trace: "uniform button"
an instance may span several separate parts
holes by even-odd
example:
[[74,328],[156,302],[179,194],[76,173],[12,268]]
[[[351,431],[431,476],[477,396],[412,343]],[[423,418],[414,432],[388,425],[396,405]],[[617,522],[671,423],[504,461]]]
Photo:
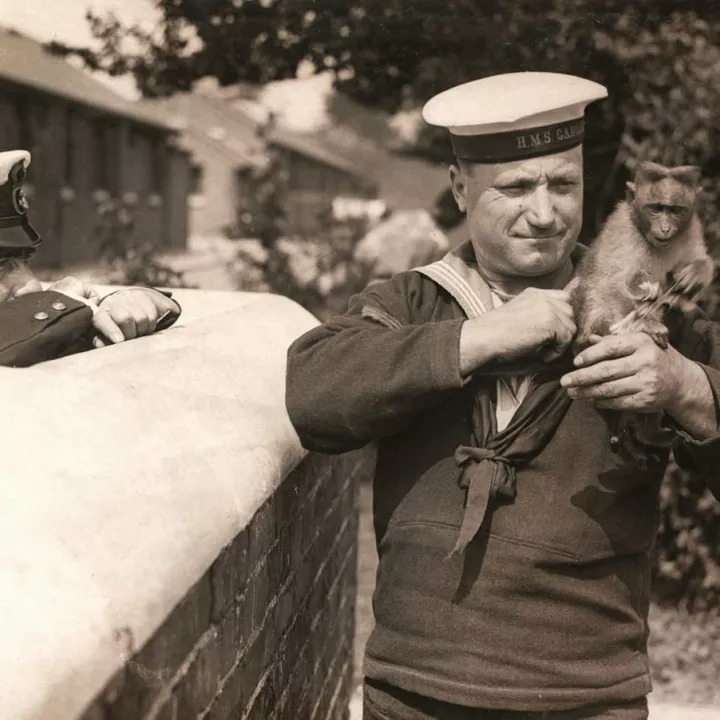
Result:
[[49,315],[45,312],[38,312],[34,314],[34,319],[41,321],[44,320],[48,319]]
[[63,311],[67,309],[66,305],[61,302],[57,301],[52,303],[52,308],[55,310],[59,311]]

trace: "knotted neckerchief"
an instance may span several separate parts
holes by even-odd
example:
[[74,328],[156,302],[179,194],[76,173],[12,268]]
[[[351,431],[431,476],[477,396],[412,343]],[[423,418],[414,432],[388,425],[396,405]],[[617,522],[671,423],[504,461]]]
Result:
[[[491,500],[513,501],[517,495],[516,470],[534,458],[548,443],[571,404],[571,400],[560,384],[560,377],[572,368],[572,358],[567,352],[562,358],[543,367],[531,380],[525,398],[517,398],[501,367],[494,373],[497,377],[495,403],[515,403],[516,410],[507,426],[499,431],[492,395],[488,390],[488,371],[470,383],[474,391],[471,446],[460,445],[455,451],[455,462],[461,470],[458,483],[466,492],[465,511],[456,544],[451,554],[462,553],[478,532],[485,518]],[[469,318],[474,318],[493,307],[491,289],[477,271],[462,258],[462,250],[449,253],[441,260],[415,270],[427,276],[451,294]],[[523,370],[515,366],[515,374]]]

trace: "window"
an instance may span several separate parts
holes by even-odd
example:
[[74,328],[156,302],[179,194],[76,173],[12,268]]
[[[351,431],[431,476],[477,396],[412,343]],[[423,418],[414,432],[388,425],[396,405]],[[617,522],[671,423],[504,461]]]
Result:
[[109,129],[105,120],[96,118],[93,122],[94,150],[94,172],[93,181],[94,189],[111,191],[110,172],[110,165],[112,158],[109,137]]
[[193,164],[190,169],[190,181],[189,194],[194,195],[202,195],[204,192],[204,168],[198,164]]
[[63,173],[63,182],[64,186],[74,188],[76,177],[76,168],[75,164],[76,160],[75,119],[75,111],[69,106],[66,111],[65,126],[65,139]]
[[[0,143],[0,151],[26,150],[33,155],[33,160],[36,160],[33,153],[35,140],[33,129],[32,107],[26,96],[19,94],[9,94],[7,98],[7,105],[3,104],[10,111],[5,113],[0,121],[2,125],[0,132],[2,139]],[[32,162],[28,171],[25,182],[31,181],[33,170],[36,163]]]
[[34,144],[33,121],[30,103],[24,96],[18,96],[15,101],[14,106],[18,130],[18,149],[26,150],[32,153]]
[[151,185],[151,192],[154,194],[163,195],[165,186],[165,176],[166,162],[164,138],[161,137],[153,141],[152,150]]

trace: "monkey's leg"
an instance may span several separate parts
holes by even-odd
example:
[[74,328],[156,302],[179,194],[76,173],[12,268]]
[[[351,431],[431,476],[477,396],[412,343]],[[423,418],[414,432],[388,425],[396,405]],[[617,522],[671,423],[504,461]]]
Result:
[[675,435],[670,429],[663,427],[663,413],[638,413],[631,419],[634,429],[634,434],[638,441],[649,446],[666,448],[671,446]]
[[631,414],[626,412],[618,411],[606,411],[602,413],[605,417],[608,427],[610,435],[609,441],[611,449],[614,454],[618,455],[627,463],[635,466],[644,467],[645,459],[642,454],[638,452],[632,436]]
[[662,414],[644,414],[624,412],[619,414],[615,421],[615,434],[611,439],[611,446],[614,452],[622,457],[625,462],[642,470],[646,470],[662,460],[660,449],[670,447],[672,433],[662,428]]

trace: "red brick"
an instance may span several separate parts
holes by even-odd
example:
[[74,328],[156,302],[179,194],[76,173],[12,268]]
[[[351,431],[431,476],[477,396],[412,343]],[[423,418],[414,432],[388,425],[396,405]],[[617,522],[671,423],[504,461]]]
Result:
[[249,525],[249,565],[253,569],[266,555],[275,542],[276,538],[276,529],[273,502],[272,496],[257,512],[253,517]]
[[109,720],[125,720],[142,717],[163,688],[170,680],[210,625],[211,591],[209,572],[198,582],[152,637],[127,665],[125,679],[120,687],[114,686],[112,691],[117,697],[109,706]]
[[[206,626],[212,618],[217,634],[202,648],[173,692],[173,700],[163,708],[163,720],[186,720],[206,711],[208,720],[227,720],[241,717],[283,720],[310,720],[313,707],[325,713],[321,720],[336,717],[348,699],[352,685],[351,647],[355,620],[354,601],[357,567],[355,544],[357,533],[356,501],[357,479],[366,470],[368,453],[363,452],[332,458],[310,453],[253,518],[248,528],[219,556],[203,582],[209,588],[207,604],[196,598],[189,605],[201,609]],[[121,683],[119,700],[114,705],[113,720],[137,720],[152,697],[127,692],[132,682]],[[176,662],[190,651],[185,636],[179,647],[168,648],[167,655]],[[165,627],[166,639],[153,638],[156,650],[178,639]],[[123,703],[134,696],[139,704]]]
[[249,532],[247,528],[241,531],[231,544],[224,550],[213,564],[210,571],[213,598],[212,607],[212,621],[217,623],[224,613],[239,597],[245,589],[246,583],[250,568],[249,561]]

